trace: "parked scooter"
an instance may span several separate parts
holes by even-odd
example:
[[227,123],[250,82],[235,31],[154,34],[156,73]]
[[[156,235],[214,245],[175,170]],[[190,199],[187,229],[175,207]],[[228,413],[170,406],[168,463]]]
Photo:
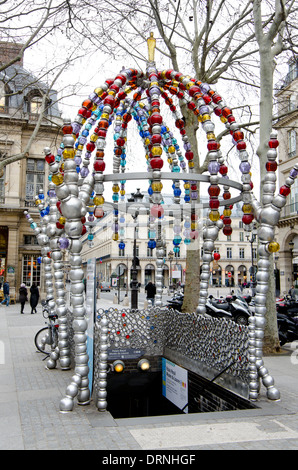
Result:
[[279,336],[280,344],[281,346],[285,344],[290,342],[297,341],[298,339],[298,317],[289,317],[288,315],[277,312],[277,320]]
[[167,303],[167,307],[170,308],[174,308],[172,309],[179,311],[180,313],[182,308],[184,296],[182,293],[175,293],[172,299],[168,300]]
[[214,299],[213,296],[209,296],[206,303],[206,313],[214,317],[230,319],[241,325],[248,325],[248,320],[251,314],[248,305],[242,297],[238,296],[227,296],[226,299]]
[[290,296],[286,296],[282,299],[277,299],[276,304],[277,313],[286,314],[292,317],[294,316],[298,316],[298,302]]

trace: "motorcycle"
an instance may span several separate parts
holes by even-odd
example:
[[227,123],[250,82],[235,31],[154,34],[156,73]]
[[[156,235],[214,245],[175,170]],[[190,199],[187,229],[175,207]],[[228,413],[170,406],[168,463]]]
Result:
[[286,314],[292,317],[294,316],[298,316],[298,302],[294,299],[289,296],[284,297],[286,298],[281,299],[277,299],[276,304],[277,313]]
[[172,309],[179,311],[180,313],[182,308],[184,296],[182,293],[176,293],[173,297],[173,298],[167,301],[167,308],[174,308]]
[[288,315],[277,312],[277,320],[279,337],[280,345],[283,346],[284,344],[298,340],[298,317],[289,317]]
[[226,299],[216,299],[212,297],[214,296],[209,296],[206,303],[206,313],[213,317],[224,318],[232,320],[241,325],[248,325],[248,320],[251,314],[252,314],[246,301],[240,296],[227,296]]

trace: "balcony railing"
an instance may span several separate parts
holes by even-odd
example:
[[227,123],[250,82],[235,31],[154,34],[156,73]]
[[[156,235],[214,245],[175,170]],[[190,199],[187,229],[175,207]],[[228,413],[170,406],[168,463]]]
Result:
[[298,214],[298,202],[294,203],[292,203],[283,207],[281,210],[280,217],[281,219],[293,216],[297,216]]
[[276,86],[279,91],[287,86],[298,77],[298,63],[296,63],[296,67],[293,68],[285,77],[285,78],[279,81]]

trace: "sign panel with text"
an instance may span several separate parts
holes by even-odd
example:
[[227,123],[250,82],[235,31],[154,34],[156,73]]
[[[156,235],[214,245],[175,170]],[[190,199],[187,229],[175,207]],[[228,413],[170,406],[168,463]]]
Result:
[[162,357],[162,393],[164,397],[165,397],[185,413],[188,413],[188,371],[181,367]]

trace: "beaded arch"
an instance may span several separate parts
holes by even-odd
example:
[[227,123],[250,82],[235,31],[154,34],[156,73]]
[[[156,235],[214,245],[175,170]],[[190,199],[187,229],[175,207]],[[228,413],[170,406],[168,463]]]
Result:
[[[103,218],[105,211],[104,182],[112,182],[113,238],[123,249],[125,214],[118,203],[125,201],[125,185],[128,175],[125,170],[127,131],[130,121],[136,121],[144,149],[147,173],[133,174],[132,178],[149,179],[149,234],[148,247],[156,249],[157,281],[156,306],[162,306],[162,276],[164,247],[158,226],[165,214],[162,193],[162,179],[171,179],[173,183],[173,203],[179,205],[182,193],[181,182],[184,190],[184,204],[189,207],[183,241],[180,221],[174,221],[173,249],[179,252],[182,241],[188,246],[198,238],[198,214],[196,210],[199,181],[208,182],[209,212],[203,231],[203,254],[197,315],[205,315],[211,262],[214,256],[214,243],[221,229],[227,237],[232,233],[231,216],[233,202],[242,200],[243,222],[249,231],[255,218],[258,224],[259,254],[256,294],[256,314],[250,319],[251,339],[251,368],[250,399],[255,400],[258,394],[258,378],[262,378],[269,399],[279,399],[279,393],[262,359],[262,341],[264,330],[270,254],[280,248],[274,238],[274,231],[292,185],[298,173],[295,166],[275,197],[278,141],[274,132],[270,136],[262,201],[258,202],[253,194],[249,158],[243,133],[232,112],[218,93],[208,85],[174,70],[158,71],[152,59],[147,64],[146,73],[130,68],[124,69],[112,79],[108,79],[84,100],[74,121],[66,120],[63,126],[63,140],[55,156],[49,148],[45,149],[45,158],[50,170],[48,198],[41,192],[35,200],[40,212],[40,224],[36,224],[28,212],[26,215],[41,247],[41,261],[44,267],[47,293],[51,308],[59,316],[59,340],[57,350],[52,353],[46,365],[53,369],[59,359],[62,369],[70,369],[70,349],[67,324],[67,311],[63,286],[63,250],[69,251],[72,304],[71,321],[74,332],[75,352],[75,373],[60,405],[61,411],[71,411],[76,396],[80,404],[89,403],[88,358],[86,343],[86,327],[82,258],[82,237],[86,235],[88,223]],[[208,159],[208,175],[199,175],[195,172],[194,155],[185,128],[185,123],[179,108],[179,102],[184,104],[193,112],[206,135]],[[240,161],[241,184],[228,179],[228,168],[216,137],[212,114],[216,115],[229,131]],[[106,139],[114,128],[113,174],[109,175],[105,173]],[[163,101],[170,108],[183,148],[160,112]],[[102,379],[104,383],[107,370],[106,354],[102,353]],[[162,154],[166,154],[170,172],[164,172]],[[103,392],[98,407],[102,410],[106,409],[106,398]],[[238,189],[241,195],[231,199],[230,187]],[[92,228],[88,228],[88,241],[93,244]],[[219,197],[221,184],[223,188],[222,201]],[[50,274],[54,266],[54,285]],[[223,207],[222,216],[218,210]]]

